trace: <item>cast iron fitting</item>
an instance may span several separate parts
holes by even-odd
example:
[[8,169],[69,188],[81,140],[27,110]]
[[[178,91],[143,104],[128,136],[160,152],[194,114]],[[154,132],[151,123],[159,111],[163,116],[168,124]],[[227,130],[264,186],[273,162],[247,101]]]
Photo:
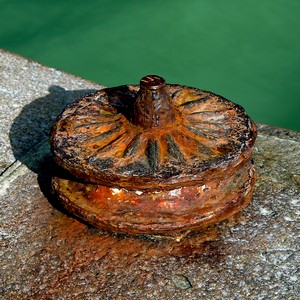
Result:
[[136,235],[141,234],[170,235],[200,229],[228,218],[235,214],[248,205],[252,197],[255,180],[255,167],[251,157],[256,137],[256,126],[241,106],[211,92],[195,88],[172,84],[167,84],[163,78],[155,75],[150,75],[142,78],[139,85],[129,85],[103,89],[83,97],[66,107],[53,125],[51,133],[51,146],[55,161],[74,177],[70,178],[58,175],[54,176],[52,182],[53,189],[63,206],[74,216],[96,227],[109,231]]

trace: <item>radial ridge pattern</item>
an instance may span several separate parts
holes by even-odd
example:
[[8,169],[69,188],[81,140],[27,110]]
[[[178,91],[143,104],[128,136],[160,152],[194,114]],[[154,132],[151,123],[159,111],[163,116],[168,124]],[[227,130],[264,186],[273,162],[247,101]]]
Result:
[[176,114],[176,120],[172,123],[163,128],[156,128],[144,129],[132,123],[130,110],[133,106],[137,94],[138,86],[125,86],[109,89],[105,89],[84,97],[71,105],[60,115],[53,127],[51,136],[54,155],[56,159],[63,167],[92,182],[109,184],[113,179],[115,184],[124,187],[135,185],[147,189],[152,187],[149,182],[153,185],[174,187],[177,183],[176,177],[182,182],[193,182],[199,180],[207,175],[206,171],[212,167],[216,170],[227,164],[238,165],[241,158],[239,154],[242,150],[244,158],[250,156],[255,138],[255,125],[240,106],[213,93],[193,88],[174,85],[167,85],[167,90],[171,96],[172,104]]

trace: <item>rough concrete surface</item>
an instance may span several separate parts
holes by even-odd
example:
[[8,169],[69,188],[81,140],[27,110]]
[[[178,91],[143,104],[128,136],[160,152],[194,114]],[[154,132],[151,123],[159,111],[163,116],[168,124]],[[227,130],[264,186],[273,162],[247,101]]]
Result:
[[18,159],[28,150],[48,136],[49,126],[65,106],[69,102],[73,101],[89,91],[104,87],[94,83],[66,73],[42,65],[38,63],[10,53],[0,49],[0,93],[1,109],[0,114],[1,118],[0,149],[0,175],[16,158]]
[[[134,237],[109,234],[81,223],[67,214],[51,195],[49,187],[51,175],[57,171],[50,152],[46,133],[55,116],[65,103],[74,99],[84,90],[100,87],[87,81],[40,65],[2,50],[0,79],[1,99],[7,111],[2,113],[5,120],[1,124],[1,154],[4,172],[0,178],[0,236],[1,242],[0,257],[1,277],[0,299],[7,299],[293,299],[299,299],[299,234],[300,174],[300,133],[259,124],[259,133],[253,157],[256,161],[258,176],[253,199],[249,206],[233,218],[199,232],[193,232],[179,242],[168,239],[159,239],[147,236]],[[48,88],[54,85],[64,87],[57,90],[54,97]],[[34,73],[37,83],[37,88],[27,75]],[[17,104],[14,109],[8,105],[12,102]],[[18,77],[17,82],[13,81],[12,77]],[[71,95],[62,101],[66,95]]]

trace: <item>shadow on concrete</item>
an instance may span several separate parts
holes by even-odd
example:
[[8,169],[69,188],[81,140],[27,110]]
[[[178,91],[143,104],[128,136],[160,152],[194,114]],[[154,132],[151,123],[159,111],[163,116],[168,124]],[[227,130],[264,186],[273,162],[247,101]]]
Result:
[[29,104],[23,107],[22,111],[15,119],[11,127],[9,135],[12,148],[15,158],[21,161],[23,156],[29,151],[30,151],[43,140],[48,138],[50,129],[54,121],[67,104],[73,102],[85,94],[95,91],[87,89],[83,90],[77,90],[69,91],[59,86],[49,86],[49,94],[33,101]]
[[85,95],[97,91],[92,89],[76,90],[66,90],[62,87],[53,85],[49,87],[49,94],[45,96],[36,99],[24,107],[20,113],[15,119],[10,129],[9,136],[11,145],[15,158],[21,162],[38,175],[38,182],[43,193],[48,198],[52,205],[56,206],[51,199],[50,186],[51,188],[51,177],[55,174],[63,172],[54,162],[50,150],[49,133],[52,125],[56,118],[68,104],[73,102]]

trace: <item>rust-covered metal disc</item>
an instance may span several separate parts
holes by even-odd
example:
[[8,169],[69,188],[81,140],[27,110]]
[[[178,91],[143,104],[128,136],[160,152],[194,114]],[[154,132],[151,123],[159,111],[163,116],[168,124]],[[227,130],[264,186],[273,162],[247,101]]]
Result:
[[84,97],[67,107],[57,120],[52,129],[51,142],[55,160],[64,168],[85,181],[113,187],[154,190],[161,189],[172,189],[176,187],[203,183],[229,168],[232,168],[249,159],[256,136],[256,128],[254,123],[247,115],[242,107],[213,93],[180,85],[166,85],[165,90],[169,97],[171,107],[174,112],[174,119],[170,122],[161,127],[144,128],[134,123],[133,118],[134,105],[138,95],[139,86],[130,85],[113,88],[104,89]]
[[183,231],[197,229],[223,220],[238,212],[249,203],[253,190],[255,178],[254,165],[250,158],[256,136],[256,126],[241,106],[211,92],[185,86],[166,84],[163,78],[152,75],[141,78],[140,85],[129,85],[104,89],[83,97],[66,108],[54,123],[51,133],[51,145],[56,162],[71,173],[76,179],[53,178],[53,188],[61,202],[67,210],[81,219],[97,227],[111,231],[134,234],[170,234]]

